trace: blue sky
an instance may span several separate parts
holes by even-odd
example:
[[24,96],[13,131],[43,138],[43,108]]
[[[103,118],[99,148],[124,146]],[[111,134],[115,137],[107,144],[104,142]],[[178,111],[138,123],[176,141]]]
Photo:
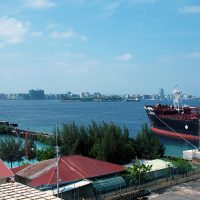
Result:
[[166,93],[171,92],[176,83],[184,93],[200,96],[200,0],[194,0],[73,0],[0,0],[0,92],[10,93],[15,92],[26,92],[32,88],[39,88],[44,89],[46,93],[63,93],[69,91],[76,93],[83,91],[121,94],[130,93],[157,93],[160,87],[164,88]]

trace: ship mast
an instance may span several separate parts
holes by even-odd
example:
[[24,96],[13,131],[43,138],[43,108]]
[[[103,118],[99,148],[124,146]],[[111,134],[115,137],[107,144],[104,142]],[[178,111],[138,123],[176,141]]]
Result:
[[173,103],[174,107],[178,110],[179,113],[182,108],[182,92],[175,87],[175,88],[172,92],[173,98],[174,96]]

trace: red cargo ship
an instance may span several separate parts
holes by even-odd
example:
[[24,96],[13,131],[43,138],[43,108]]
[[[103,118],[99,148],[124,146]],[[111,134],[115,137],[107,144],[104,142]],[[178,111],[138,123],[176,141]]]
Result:
[[180,138],[191,141],[199,141],[200,139],[199,135],[200,131],[200,107],[182,106],[181,97],[181,92],[175,89],[173,93],[174,97],[174,103],[172,106],[159,104],[154,106],[150,105],[147,105],[144,107],[146,111],[150,121],[151,126],[151,130],[157,134],[173,138]]

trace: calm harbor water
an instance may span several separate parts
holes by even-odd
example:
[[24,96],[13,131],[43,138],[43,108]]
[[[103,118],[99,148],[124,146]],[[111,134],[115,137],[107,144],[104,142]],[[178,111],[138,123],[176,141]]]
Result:
[[[130,136],[135,137],[142,124],[148,123],[148,119],[144,110],[144,105],[148,105],[160,103],[165,104],[172,104],[172,101],[146,101],[148,100],[137,102],[69,102],[53,100],[33,101],[23,101],[1,100],[0,103],[0,120],[4,120],[9,121],[14,123],[18,123],[19,128],[23,129],[28,130],[47,133],[51,134],[55,129],[56,124],[60,125],[64,123],[71,122],[73,121],[79,124],[87,125],[93,120],[100,122],[112,122],[117,124],[122,127],[126,126],[129,130]],[[165,138],[160,138],[166,148],[166,154],[181,157],[182,155],[182,150],[187,149],[191,149],[191,146],[180,140],[169,140]],[[200,106],[200,101],[187,101],[184,103],[194,106]]]

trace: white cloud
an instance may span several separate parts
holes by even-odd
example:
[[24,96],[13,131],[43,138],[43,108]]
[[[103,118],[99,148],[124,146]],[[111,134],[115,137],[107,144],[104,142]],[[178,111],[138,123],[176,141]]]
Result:
[[42,37],[43,33],[41,32],[32,32],[30,35],[31,37],[38,38]]
[[188,14],[190,13],[192,14],[196,14],[200,13],[200,6],[185,6],[181,8],[178,10],[182,13],[187,13],[185,14],[189,13]]
[[157,58],[157,62],[162,63],[170,63],[175,61],[176,57],[174,56],[163,56],[165,57],[161,57]]
[[81,67],[80,64],[74,63],[74,62],[58,61],[55,66],[56,66],[57,70],[59,67],[59,70],[63,72],[63,74],[74,75],[82,74],[86,74],[87,73],[89,69],[84,65],[86,65],[85,62],[82,62],[81,66],[82,65]]
[[110,16],[114,14],[116,12],[119,7],[121,3],[119,2],[111,2],[113,3],[108,3],[105,7],[103,17],[105,17],[105,18]]
[[71,31],[63,32],[59,32],[55,31],[56,32],[52,32],[50,35],[50,37],[57,39],[60,39],[58,38],[62,39],[66,39],[73,38],[77,37],[77,34],[75,32]]
[[62,32],[55,31],[50,34],[50,37],[56,39],[73,39],[75,38],[81,40],[83,42],[87,41],[88,39],[89,38],[85,35],[82,35],[75,32],[71,30],[70,31]]
[[97,66],[101,64],[101,62],[97,60],[93,60],[89,61],[86,65],[92,67],[93,67]]
[[57,25],[53,23],[49,23],[51,24],[48,24],[47,28],[50,29],[52,29],[56,27]]
[[7,44],[15,44],[21,42],[25,36],[28,30],[27,25],[22,22],[15,19],[16,18],[12,18],[2,17],[4,18],[0,18],[0,46],[5,46]]
[[64,70],[64,73],[67,74],[71,75],[84,74],[88,73],[88,68],[85,67],[77,68],[74,67],[74,68]]
[[80,35],[80,40],[83,41],[83,42],[88,40],[88,37],[84,35]]
[[188,56],[188,57],[193,58],[200,58],[200,52],[192,52],[194,53],[190,53]]
[[200,58],[200,51],[195,51],[197,52],[193,52],[185,54],[179,54],[171,56],[159,57],[157,60],[158,62],[163,63],[169,63],[174,62],[179,60],[188,59],[193,59]]
[[54,7],[56,4],[53,2],[49,0],[25,0],[26,5],[33,8],[40,8],[38,9],[42,8],[45,8]]
[[121,61],[127,61],[132,60],[132,56],[133,58],[132,54],[128,53],[121,55],[117,57],[116,56],[116,60]]
[[142,4],[152,4],[157,2],[157,0],[126,0],[129,4],[133,5]]

